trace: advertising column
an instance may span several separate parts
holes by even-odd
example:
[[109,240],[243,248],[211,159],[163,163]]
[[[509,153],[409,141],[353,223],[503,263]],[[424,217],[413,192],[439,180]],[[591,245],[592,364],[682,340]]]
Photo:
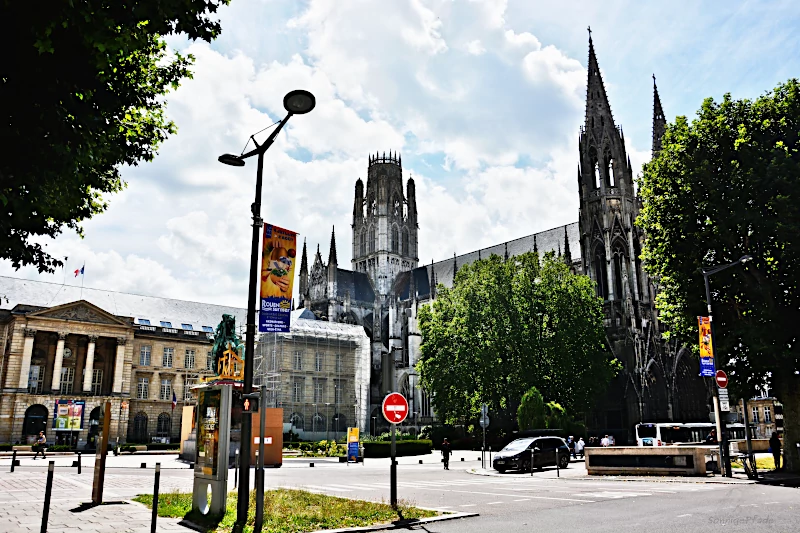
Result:
[[[225,512],[227,488],[228,456],[232,391],[230,385],[201,387],[198,391],[198,396],[196,426],[197,430],[196,451],[193,492],[193,509],[205,514],[221,515]],[[207,494],[210,488],[212,495],[210,505]]]

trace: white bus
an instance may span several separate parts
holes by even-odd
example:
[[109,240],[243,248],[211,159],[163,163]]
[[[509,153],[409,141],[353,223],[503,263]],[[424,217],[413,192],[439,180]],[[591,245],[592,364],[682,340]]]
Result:
[[[717,426],[712,423],[690,423],[669,422],[665,423],[641,423],[636,425],[636,438],[638,446],[653,446],[676,445],[704,443],[707,435]],[[730,440],[745,439],[744,425],[740,423],[727,424],[727,435]]]

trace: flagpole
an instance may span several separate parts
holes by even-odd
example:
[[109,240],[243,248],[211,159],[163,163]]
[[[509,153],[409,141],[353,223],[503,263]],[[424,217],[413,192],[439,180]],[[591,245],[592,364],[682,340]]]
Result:
[[84,268],[85,270],[85,261],[81,269],[81,274],[82,282],[81,287],[80,298],[82,301],[82,293],[85,277]]

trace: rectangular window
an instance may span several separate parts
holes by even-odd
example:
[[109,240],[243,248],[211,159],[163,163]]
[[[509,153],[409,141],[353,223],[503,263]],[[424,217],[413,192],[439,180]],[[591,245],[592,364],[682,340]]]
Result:
[[317,352],[315,355],[315,369],[317,372],[321,372],[323,368],[323,358],[324,354],[321,352]]
[[341,354],[336,354],[335,359],[335,371],[340,374],[343,370],[343,355]]
[[206,369],[209,370],[215,370],[214,365],[214,358],[211,350],[207,352]]
[[103,369],[93,369],[91,390],[93,395],[100,395],[102,386],[103,374]]
[[145,400],[149,398],[149,378],[139,377],[137,385],[137,398]]
[[212,327],[210,326],[202,326],[202,330],[205,332],[208,332],[213,333],[214,331]]
[[140,349],[140,363],[139,361],[140,366],[151,366],[151,346],[141,346]]
[[303,401],[303,388],[304,382],[300,379],[296,379],[293,383],[293,400],[295,403],[299,403]]
[[63,395],[69,395],[73,393],[73,389],[74,377],[75,369],[71,367],[62,368],[61,372],[60,393]]
[[195,368],[195,349],[188,349],[185,351],[184,364],[184,368],[191,369]]
[[170,328],[172,328],[171,322],[165,321],[160,321],[160,323],[161,327]]
[[195,385],[197,380],[193,377],[187,375],[184,382],[184,400],[189,401],[194,399],[194,396],[190,388]]
[[764,422],[767,423],[771,423],[772,421],[772,417],[771,408],[765,405],[764,410]]
[[161,382],[160,395],[160,399],[170,401],[172,400],[172,385],[170,379],[162,379]]
[[193,328],[191,324],[182,323],[181,326],[183,330],[193,330]]
[[169,348],[165,347],[163,351],[162,366],[166,368],[172,368],[173,362],[174,348]]
[[293,369],[296,370],[302,370],[302,351],[296,351],[294,352],[293,361]]
[[314,403],[324,403],[324,380],[315,380],[314,385]]
[[149,319],[143,319],[139,318],[137,320],[140,325],[151,325]]
[[336,379],[335,384],[335,394],[334,401],[337,405],[343,403],[343,392],[344,382]]
[[43,390],[45,370],[43,366],[35,365],[30,365],[29,375],[28,394],[41,394]]
[[756,423],[759,422],[758,412],[758,408],[754,406],[753,408],[752,406],[752,422]]

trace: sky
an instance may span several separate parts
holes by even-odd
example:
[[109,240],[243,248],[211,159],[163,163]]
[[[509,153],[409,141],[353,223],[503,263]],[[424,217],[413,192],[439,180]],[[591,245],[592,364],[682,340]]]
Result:
[[[417,190],[420,262],[426,264],[578,220],[577,172],[579,127],[583,124],[589,25],[616,124],[622,127],[635,174],[650,157],[654,73],[667,119],[694,115],[705,97],[720,99],[727,91],[737,98],[754,98],[800,72],[800,4],[790,1],[739,2],[713,1],[696,2],[477,0],[234,0],[219,11],[223,34],[211,44],[169,36],[169,47],[195,56],[194,75],[166,97],[168,115],[179,130],[162,145],[154,161],[121,169],[127,189],[109,197],[108,211],[84,223],[85,239],[68,230],[55,240],[42,240],[50,254],[68,258],[65,267],[50,275],[0,262],[0,275],[241,307],[246,307],[251,235],[250,206],[255,195],[255,159],[240,169],[216,162],[220,153],[240,153],[249,136],[284,117],[283,95],[296,88],[313,92],[318,105],[309,115],[293,116],[265,156],[262,216],[267,222],[296,231],[308,243],[310,263],[318,247],[327,262],[331,232],[335,226],[339,268],[350,268],[352,213],[355,181],[366,178],[369,153],[398,151],[403,157],[404,180],[413,175]],[[84,277],[72,274],[85,264]],[[263,142],[269,130],[255,137]]]

